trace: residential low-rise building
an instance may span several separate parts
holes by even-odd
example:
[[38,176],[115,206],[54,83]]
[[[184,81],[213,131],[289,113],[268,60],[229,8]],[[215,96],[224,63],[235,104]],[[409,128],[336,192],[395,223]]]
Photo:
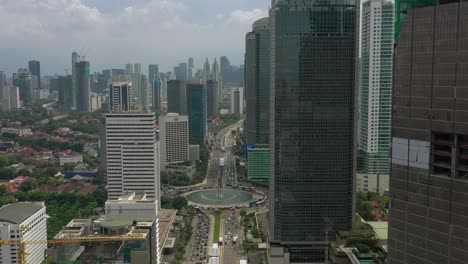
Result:
[[[43,202],[38,203],[26,202],[19,202],[3,206],[0,209],[0,240],[22,242],[33,241],[47,241],[46,208]],[[45,257],[45,251],[47,248],[47,244],[42,243],[25,244],[26,260],[26,264],[41,264]],[[15,264],[20,262],[19,247],[12,245],[5,245],[0,247],[0,263],[11,264]]]
[[59,164],[62,166],[67,163],[79,163],[83,162],[83,156],[80,154],[76,153],[72,153],[68,154],[60,153],[58,156]]
[[33,135],[32,130],[29,128],[2,128],[0,131],[1,134],[5,134],[5,133],[9,134],[13,134],[21,137],[24,136],[29,136]]

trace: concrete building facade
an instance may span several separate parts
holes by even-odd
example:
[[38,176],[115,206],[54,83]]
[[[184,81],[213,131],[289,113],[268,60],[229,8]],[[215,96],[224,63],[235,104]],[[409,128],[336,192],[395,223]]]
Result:
[[[47,240],[46,209],[44,203],[19,202],[0,207],[0,240],[23,242],[32,241],[43,241]],[[45,251],[47,248],[47,244],[37,243],[26,244],[25,248],[26,254],[25,259],[27,264],[41,264],[45,257]],[[0,263],[9,264],[16,264],[20,263],[19,251],[17,246],[2,246],[0,249]]]
[[127,192],[146,193],[149,199],[160,199],[159,192],[160,188],[159,177],[159,148],[156,138],[156,122],[154,113],[123,112],[121,113],[111,113],[105,115],[105,132],[106,163],[108,198],[112,200],[118,199],[122,194]]
[[167,82],[167,108],[168,113],[178,113],[181,115],[187,115],[187,93],[186,86],[185,82],[178,80],[171,80]]
[[161,157],[161,168],[168,164],[181,163],[189,160],[189,121],[188,116],[180,115],[176,113],[169,113],[166,115],[160,117],[160,131],[159,129],[161,151],[160,149]]
[[113,112],[124,112],[129,111],[135,109],[133,103],[133,94],[132,83],[125,81],[114,81],[109,84],[109,110]]
[[244,113],[244,88],[242,87],[237,87],[235,88],[231,88],[230,101],[230,113],[233,114],[243,115]]
[[90,66],[89,61],[81,61],[76,63],[75,67],[76,69],[76,102],[77,102],[76,106],[76,110],[80,112],[91,112],[90,101]]
[[468,258],[468,180],[468,80],[466,72],[468,68],[468,47],[467,43],[468,25],[468,2],[452,2],[448,1],[442,4],[405,10],[406,18],[398,37],[395,59],[393,93],[392,150],[390,186],[391,202],[389,225],[388,261],[392,264],[438,264],[442,263],[459,264],[465,263]]

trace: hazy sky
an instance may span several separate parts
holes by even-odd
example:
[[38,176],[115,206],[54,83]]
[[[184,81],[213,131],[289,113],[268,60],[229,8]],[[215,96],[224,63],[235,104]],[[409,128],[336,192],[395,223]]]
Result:
[[245,47],[245,34],[251,30],[251,24],[257,19],[267,16],[267,11],[271,0],[0,0],[0,70],[6,71],[9,75],[18,68],[27,66],[27,62],[32,59],[40,60],[42,75],[56,73],[63,74],[66,68],[70,73],[71,65],[71,53],[74,49],[90,61],[93,72],[108,68],[124,68],[124,63],[142,63],[142,71],[146,73],[148,63],[156,63],[160,65],[160,71],[170,71],[178,62],[186,62],[189,56],[194,57],[196,66],[201,67],[206,57],[212,60],[223,55],[228,56],[232,64],[242,64]]

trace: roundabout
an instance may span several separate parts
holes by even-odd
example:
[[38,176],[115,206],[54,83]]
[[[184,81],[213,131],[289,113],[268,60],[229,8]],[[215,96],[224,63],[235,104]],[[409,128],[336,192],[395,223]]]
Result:
[[231,189],[206,189],[192,192],[185,195],[188,200],[193,204],[201,206],[219,207],[238,206],[244,206],[249,204],[249,201],[253,199],[253,197],[251,193],[239,190]]

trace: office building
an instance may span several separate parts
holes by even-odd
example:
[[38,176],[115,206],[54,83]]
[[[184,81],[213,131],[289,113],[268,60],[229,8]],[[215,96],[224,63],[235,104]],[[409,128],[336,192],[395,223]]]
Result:
[[230,105],[230,113],[232,114],[243,115],[244,113],[244,88],[240,87],[236,87],[238,88],[231,88],[231,93],[230,100],[231,98]]
[[270,44],[269,18],[262,18],[253,23],[252,30],[246,36],[245,72],[246,80],[246,111],[245,132],[246,144],[250,145],[255,144],[269,144],[269,120],[270,106],[269,102],[270,90],[269,84],[270,50],[269,48]]
[[161,111],[162,109],[162,105],[161,94],[162,94],[161,87],[161,79],[158,74],[155,79],[154,77],[152,83],[151,81],[152,91],[152,109],[154,110]]
[[189,123],[188,116],[180,115],[176,113],[169,113],[165,116],[160,116],[160,130],[159,134],[160,138],[161,168],[168,164],[181,163],[189,160]]
[[189,122],[190,140],[197,142],[204,142],[206,136],[207,126],[207,94],[204,84],[187,84],[187,109],[189,118]]
[[194,76],[194,71],[193,73],[194,67],[194,60],[193,58],[189,58],[188,61],[188,80],[192,80],[192,79]]
[[354,189],[356,128],[355,105],[356,98],[355,75],[357,49],[359,5],[356,1],[346,1],[342,0],[323,2],[318,6],[313,0],[287,1],[272,1],[272,8],[270,14],[271,23],[270,92],[270,175],[270,210],[269,241],[270,245],[268,256],[270,263],[328,263],[329,244],[336,239],[336,232],[349,230],[353,227],[355,194]]
[[148,110],[149,108],[149,99],[148,80],[146,76],[140,73],[135,73],[130,75],[132,86],[133,95],[136,99],[135,105],[137,109]]
[[171,80],[167,82],[167,108],[169,113],[178,113],[181,115],[187,115],[187,91],[185,82],[178,80]]
[[466,73],[468,62],[468,46],[464,44],[468,30],[468,13],[463,10],[468,10],[468,2],[448,2],[437,4],[426,2],[429,6],[397,11],[406,17],[402,24],[395,51],[393,95],[392,146],[390,187],[391,203],[389,224],[388,259],[391,264],[415,263],[434,264],[446,263],[457,264],[466,263],[468,256],[468,228],[467,224],[468,200],[468,109],[468,80]]
[[9,104],[9,92],[6,81],[6,76],[4,72],[2,71],[0,71],[0,103],[2,104],[2,108],[5,109],[9,109],[9,107],[5,105]]
[[76,97],[76,110],[80,112],[91,112],[90,103],[90,76],[89,72],[90,68],[89,61],[81,61],[76,63],[75,67],[76,71],[76,86],[77,90]]
[[129,63],[128,62],[125,66],[125,73],[128,75],[135,73],[134,72],[133,64]]
[[40,66],[40,62],[35,60],[31,60],[33,61],[29,61],[29,71],[31,75],[36,77],[36,85],[32,87],[34,88],[32,89],[41,89],[41,75]]
[[133,192],[122,194],[118,199],[114,200],[110,200],[106,201],[105,206],[105,215],[108,217],[118,217],[123,216],[132,218],[133,220],[142,219],[157,219],[158,211],[158,201],[153,199],[148,199],[146,194],[138,194]]
[[64,111],[69,111],[72,109],[73,103],[73,95],[72,84],[73,80],[71,75],[67,75],[69,76],[60,76],[57,78],[58,92],[58,108]]
[[19,89],[17,86],[10,86],[5,89],[9,90],[9,95],[8,93],[9,99],[9,109],[16,109],[21,108],[20,96]]
[[[0,239],[4,241],[26,242],[31,241],[47,241],[46,208],[43,202],[18,202],[16,203],[6,205],[0,208]],[[26,244],[24,249],[27,254],[25,256],[25,263],[30,264],[41,264],[45,257],[45,251],[47,248],[47,244],[43,243],[32,243],[30,244]],[[11,264],[20,264],[19,246],[9,246],[5,245],[0,248],[0,263]]]
[[13,85],[19,87],[20,95],[20,100],[22,101],[22,105],[24,106],[29,105],[34,101],[33,93],[31,76],[28,69],[23,69],[21,68],[13,79]]
[[248,153],[248,180],[268,180],[270,176],[270,162],[269,155],[270,153],[268,148],[260,147],[262,148],[251,148],[247,149]]
[[208,119],[212,119],[218,115],[218,84],[216,81],[212,80],[208,80],[206,85],[207,89],[207,115]]
[[177,66],[178,71],[174,73],[176,74],[176,79],[179,80],[187,81],[188,79],[188,67],[187,63],[180,63],[178,67]]
[[126,75],[126,70],[124,69],[111,69],[111,77],[115,77],[119,76]]
[[[385,182],[388,187],[388,179],[390,159],[390,150],[391,112],[393,67],[394,7],[393,2],[385,0],[370,0],[363,3],[361,62],[359,98],[360,99],[359,128],[358,173],[358,179],[365,178],[374,182]],[[375,190],[372,185],[367,187],[372,190],[383,192],[378,185]]]
[[80,62],[79,61],[79,57],[78,53],[74,51],[73,53],[72,51],[72,97],[73,95],[72,102],[73,102],[71,108],[71,109],[76,110],[77,106],[77,76],[76,63]]
[[123,193],[130,192],[135,192],[139,194],[146,193],[149,199],[160,199],[159,192],[159,151],[156,139],[156,122],[154,113],[132,112],[122,112],[120,113],[110,113],[105,115],[105,135],[106,163],[108,198],[110,200],[117,200]]
[[132,82],[124,81],[114,81],[109,84],[109,107],[111,112],[125,112],[130,111],[135,109],[133,102]]
[[153,83],[156,78],[159,77],[159,68],[158,64],[149,64],[148,69],[148,78],[150,83]]
[[133,73],[140,74],[141,74],[141,65],[140,63],[136,63],[134,64]]
[[206,84],[207,81],[212,79],[211,76],[210,64],[208,60],[208,58],[207,58],[204,65],[203,72],[203,84]]
[[102,106],[102,102],[103,98],[102,96],[96,93],[92,93],[90,99],[90,107],[92,112],[100,110]]

